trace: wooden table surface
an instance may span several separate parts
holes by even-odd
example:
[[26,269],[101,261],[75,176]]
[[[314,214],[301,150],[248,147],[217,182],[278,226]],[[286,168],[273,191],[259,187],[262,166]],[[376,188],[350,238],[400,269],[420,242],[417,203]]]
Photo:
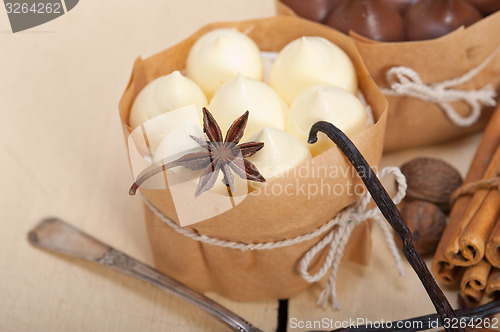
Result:
[[[2,187],[0,199],[0,332],[115,331],[221,331],[225,328],[211,317],[176,298],[148,285],[92,264],[37,250],[26,242],[26,233],[41,219],[48,216],[58,216],[100,239],[142,261],[153,264],[147,239],[140,198],[127,195],[132,178],[117,110],[118,101],[127,83],[134,59],[138,56],[147,56],[177,43],[203,25],[213,21],[246,19],[274,15],[274,1],[268,0],[104,1],[86,0],[80,2],[73,10],[53,21],[27,31],[12,34],[5,10],[0,9],[0,170]],[[338,312],[318,308],[315,303],[321,289],[318,284],[289,301],[289,320],[295,322],[328,319],[341,320],[363,318],[374,320],[400,319],[432,312],[433,308],[418,280],[406,264],[407,277],[400,278],[375,226],[372,261],[367,268],[346,262],[341,265],[338,288],[342,310]],[[480,137],[478,135],[441,145],[384,156],[383,165],[397,165],[416,156],[438,156],[455,164],[464,175]],[[208,294],[266,331],[276,330],[278,301],[251,303],[232,302],[214,294]],[[450,301],[456,305],[456,292],[449,290]],[[289,331],[305,331],[289,323]]]

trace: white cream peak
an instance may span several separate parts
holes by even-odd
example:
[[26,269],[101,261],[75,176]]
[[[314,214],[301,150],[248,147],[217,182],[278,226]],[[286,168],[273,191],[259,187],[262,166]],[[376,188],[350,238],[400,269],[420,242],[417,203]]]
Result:
[[[262,175],[266,178],[266,184],[274,179],[286,176],[287,172],[293,168],[301,165],[311,158],[311,154],[306,144],[290,133],[282,130],[268,127],[265,127],[250,138],[251,141],[264,142],[264,147],[255,154],[247,159],[254,164]],[[257,187],[265,185],[265,183],[258,183],[250,182],[250,186]]]
[[196,107],[192,104],[168,112],[160,115],[148,121],[143,124],[144,132],[148,140],[151,152],[153,156],[164,154],[161,158],[155,157],[155,161],[166,157],[198,146],[188,135],[203,136],[202,128],[199,118],[199,113]]
[[[298,137],[302,142],[306,143],[308,138],[309,132],[313,124],[319,121],[326,121],[332,123],[344,132],[347,136],[351,138],[365,130],[369,125],[369,118],[363,105],[357,97],[343,89],[330,85],[324,85],[311,88],[303,92],[295,99],[290,108],[287,120],[286,130]],[[323,135],[318,135],[318,142],[308,145],[314,157],[335,145]]]
[[187,105],[194,104],[201,112],[201,108],[207,105],[207,100],[202,90],[192,80],[182,75],[179,71],[175,71],[170,74],[158,78],[152,81],[143,88],[138,95],[133,103],[129,119],[130,126],[134,128],[151,119],[163,113],[171,111]]
[[357,80],[354,66],[348,55],[339,47],[323,37],[302,37],[291,42],[284,47],[279,53],[271,69],[270,76],[270,85],[289,105],[303,91],[318,85],[333,85],[344,89],[354,94],[357,90]]
[[216,93],[209,104],[208,108],[218,123],[223,133],[226,133],[232,123],[246,111],[250,111],[247,125],[241,142],[244,142],[248,137],[266,126],[284,130],[287,110],[287,105],[269,86],[262,82],[239,75],[238,76],[224,84]]
[[194,80],[202,89],[210,100],[221,85],[233,78],[239,73],[245,76],[258,80],[262,80],[263,74],[263,64],[259,49],[255,42],[246,35],[234,29],[215,29],[205,34],[198,39],[192,47],[189,52],[186,64],[186,70],[187,76]]

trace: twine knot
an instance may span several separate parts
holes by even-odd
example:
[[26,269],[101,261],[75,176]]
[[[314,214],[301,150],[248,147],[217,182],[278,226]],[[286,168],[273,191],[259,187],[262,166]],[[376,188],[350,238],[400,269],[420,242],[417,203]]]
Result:
[[[349,207],[338,214],[333,220],[336,226],[319,242],[308,251],[301,261],[300,268],[300,272],[303,279],[311,283],[319,281],[330,270],[330,275],[324,289],[320,295],[317,303],[325,309],[330,298],[332,299],[332,307],[335,311],[340,309],[336,293],[336,281],[338,268],[346,245],[354,228],[367,219],[375,220],[383,230],[386,242],[396,263],[396,266],[401,276],[405,275],[403,265],[391,231],[377,207],[370,209],[366,208],[372,197],[366,190],[360,200],[356,205]],[[390,173],[395,175],[398,186],[398,191],[393,199],[396,204],[400,203],[405,195],[407,186],[405,177],[397,167],[388,167],[381,172],[380,177],[383,177]],[[327,246],[329,247],[326,259],[318,272],[313,275],[309,274],[308,270],[311,263],[315,256]]]
[[491,178],[475,181],[462,185],[453,192],[450,198],[450,203],[452,207],[457,199],[465,195],[473,195],[477,191],[483,189],[495,189],[500,191],[500,169],[496,171],[495,176]]
[[[496,93],[493,87],[489,84],[477,90],[465,90],[453,89],[452,87],[465,83],[477,75],[483,69],[488,65],[500,50],[500,46],[488,57],[483,62],[460,77],[440,82],[429,84],[424,84],[416,71],[408,67],[402,66],[393,67],[386,72],[386,78],[391,89],[382,89],[382,92],[387,95],[400,96],[409,96],[434,103],[441,108],[452,122],[461,127],[466,127],[476,123],[481,114],[481,106],[496,106]],[[458,101],[462,101],[468,104],[471,110],[467,116],[461,116],[450,103]]]
[[[300,273],[303,279],[311,283],[318,281],[330,270],[330,276],[327,284],[319,299],[318,304],[325,308],[331,296],[333,309],[340,309],[336,296],[335,286],[338,268],[346,245],[354,228],[367,219],[372,219],[382,228],[386,242],[396,263],[396,267],[402,277],[405,273],[400,254],[394,240],[392,232],[378,208],[367,209],[371,197],[366,189],[359,202],[343,210],[335,217],[312,232],[289,239],[271,242],[249,244],[245,243],[223,240],[211,237],[182,228],[164,214],[148,200],[142,196],[147,206],[165,223],[179,233],[193,240],[212,245],[244,251],[249,250],[268,250],[290,246],[310,240],[328,232],[325,237],[308,251],[302,259],[300,266]],[[400,203],[406,193],[407,186],[405,177],[398,167],[386,167],[380,172],[379,177],[383,177],[389,174],[394,174],[398,187],[398,191],[393,200],[396,204]],[[330,248],[327,257],[319,272],[311,276],[307,270],[314,256],[329,244]]]

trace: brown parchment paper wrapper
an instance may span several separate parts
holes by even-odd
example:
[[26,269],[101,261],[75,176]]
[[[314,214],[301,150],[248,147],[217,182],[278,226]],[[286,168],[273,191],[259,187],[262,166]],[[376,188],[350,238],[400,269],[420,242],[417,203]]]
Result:
[[[389,88],[386,79],[386,71],[395,66],[406,66],[416,71],[425,84],[440,82],[460,77],[480,64],[500,46],[500,12],[485,18],[468,28],[461,28],[449,34],[437,39],[413,42],[377,42],[352,33],[351,36],[356,44],[366,66],[376,83],[383,88]],[[491,114],[491,108],[483,108],[483,115],[477,123],[469,127],[459,127],[449,120],[440,107],[432,103],[410,97],[396,96],[387,96],[389,103],[389,111],[385,143],[385,151],[389,151],[437,143],[456,138],[482,130]],[[468,82],[453,88],[468,90],[481,88],[490,83],[498,92],[500,88],[500,52],[494,59],[476,76]],[[470,110],[468,105],[463,102],[451,103],[460,115],[467,115]]]
[[278,0],[275,1],[276,9],[276,15],[291,16],[297,16],[293,10],[289,7],[280,1]]
[[[145,212],[147,227],[156,267],[199,291],[213,291],[235,300],[253,300],[269,298],[288,298],[310,286],[299,274],[299,261],[307,251],[321,239],[324,235],[293,246],[269,250],[243,251],[200,243],[177,233],[146,207]],[[189,51],[194,42],[205,33],[216,28],[231,27],[245,33],[256,42],[262,51],[278,51],[289,42],[305,35],[322,36],[332,41],[347,52],[356,67],[360,88],[372,110],[375,121],[374,125],[352,139],[371,165],[378,165],[382,152],[387,110],[387,101],[368,74],[352,41],[344,35],[316,23],[293,17],[279,16],[265,19],[231,23],[217,23],[206,26],[182,42],[149,58],[136,60],[128,87],[122,97],[119,107],[125,138],[132,132],[128,122],[129,113],[135,96],[151,80],[176,70],[182,70]],[[318,195],[309,198],[303,195],[249,195],[234,208],[217,216],[184,228],[218,239],[248,243],[259,243],[284,240],[314,231],[333,217],[342,209],[356,201],[359,197],[350,194],[338,195]],[[348,162],[336,146],[302,166],[311,174],[319,168],[332,165],[348,170],[349,176],[329,177],[284,177],[270,183],[283,186],[320,185],[351,187],[361,182]],[[354,231],[345,252],[348,258],[364,264],[368,261],[370,249],[369,223],[364,223]],[[142,188],[141,192],[152,204],[177,223],[178,219],[169,190],[149,189]],[[322,252],[313,263],[310,272],[314,273],[322,263],[326,252]]]

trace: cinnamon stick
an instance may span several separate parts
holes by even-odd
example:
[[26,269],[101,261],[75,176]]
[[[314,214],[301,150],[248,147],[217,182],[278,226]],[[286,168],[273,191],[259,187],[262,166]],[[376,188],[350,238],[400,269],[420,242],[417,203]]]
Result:
[[481,260],[479,263],[466,269],[462,278],[461,284],[461,288],[469,288],[482,291],[486,286],[490,272],[492,267],[490,263],[485,260]]
[[[458,237],[466,225],[462,225],[462,217],[468,205],[471,200],[471,196],[461,196],[455,202],[451,210],[448,224],[442,236],[439,244],[436,250],[432,264],[432,270],[437,279],[444,284],[451,285],[455,284],[459,281],[464,268],[457,266],[447,259],[445,253],[448,248],[453,246],[454,242],[458,247]],[[480,180],[483,176],[490,161],[500,142],[500,104],[494,112],[485,130],[464,182],[465,184]]]
[[477,306],[480,302],[483,296],[483,290],[485,289],[491,269],[491,264],[485,260],[481,260],[479,263],[473,266],[466,268],[461,281],[460,286],[460,290],[462,295],[470,305]]
[[486,250],[485,255],[488,260],[490,264],[497,268],[500,268],[500,217],[496,222],[496,223],[491,233],[486,246]]
[[[468,225],[463,230],[458,239],[458,251],[456,246],[451,247],[446,253],[447,257],[453,264],[461,266],[468,266],[476,264],[483,258],[486,247],[486,243],[491,232],[500,213],[500,192],[495,189],[479,189],[473,196],[462,219],[462,224]],[[499,144],[482,180],[487,180],[495,177],[500,167],[500,146]]]
[[485,295],[490,298],[498,298],[500,294],[500,269],[494,268],[493,268],[488,279],[487,284],[485,290]]
[[483,291],[471,288],[467,288],[463,289],[460,289],[460,293],[463,298],[468,306],[471,307],[475,307],[479,305],[484,296],[484,292]]

